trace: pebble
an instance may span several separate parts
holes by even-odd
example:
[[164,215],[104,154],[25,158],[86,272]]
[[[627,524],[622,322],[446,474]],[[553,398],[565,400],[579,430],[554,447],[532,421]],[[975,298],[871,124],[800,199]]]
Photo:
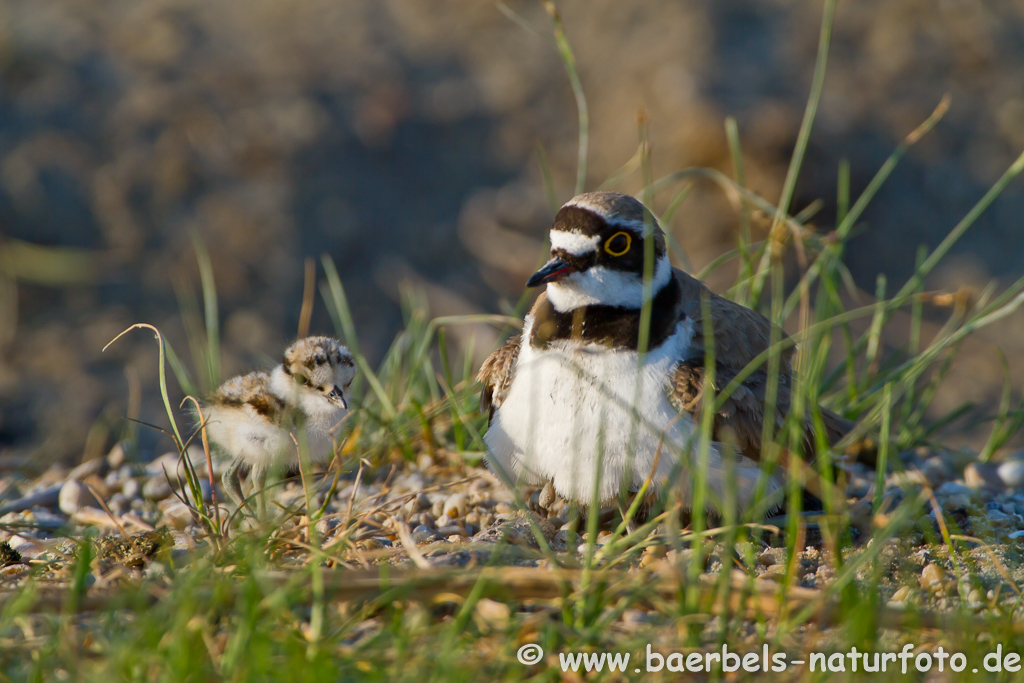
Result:
[[158,476],[151,476],[142,488],[142,497],[148,500],[157,501],[164,500],[172,495],[172,491],[170,486],[166,479],[162,475]]
[[935,455],[926,459],[920,467],[921,471],[932,486],[936,486],[941,484],[940,489],[947,484],[954,483],[949,481],[953,476],[952,470],[945,458],[940,455]]
[[125,449],[121,443],[116,443],[106,456],[107,464],[114,469],[118,469],[126,463],[127,459]]
[[967,602],[972,606],[983,606],[985,601],[985,595],[979,588],[974,588],[969,593],[967,597]]
[[995,510],[991,509],[987,511],[987,516],[992,523],[1000,526],[1009,525],[1013,520],[1010,516],[1000,510]]
[[967,495],[959,494],[952,495],[949,495],[939,502],[944,510],[967,510],[971,505],[971,500]]
[[65,514],[70,516],[82,509],[83,507],[97,504],[87,486],[76,479],[70,479],[60,488],[58,499],[58,508]]
[[919,581],[919,584],[922,589],[935,593],[944,592],[947,587],[947,573],[942,567],[934,563],[930,563],[923,568]]
[[127,500],[138,498],[141,491],[141,486],[136,478],[126,479],[122,485],[121,492]]
[[913,590],[910,586],[904,585],[896,590],[889,602],[891,604],[893,603],[902,604],[906,603],[913,595]]
[[170,526],[180,531],[184,529],[194,521],[191,512],[187,506],[179,501],[175,500],[162,509],[164,516]]
[[946,496],[963,495],[968,496],[972,494],[973,490],[969,487],[958,482],[951,481],[947,481],[940,486],[936,491],[937,496]]
[[128,507],[129,503],[128,499],[124,494],[119,492],[112,495],[107,501],[108,506],[116,515],[120,515],[124,513]]
[[67,478],[70,480],[81,480],[93,476],[104,476],[109,466],[106,460],[102,458],[95,458],[84,462],[75,467],[68,473]]
[[997,467],[983,463],[969,463],[964,471],[964,479],[966,486],[975,489],[985,487],[1002,488],[1005,484],[999,475]]
[[51,507],[58,504],[60,491],[64,483],[61,483],[44,488],[40,490],[17,499],[0,507],[0,516],[15,512],[21,512],[38,506],[43,507]]
[[411,535],[414,542],[418,544],[426,543],[433,540],[438,536],[435,530],[424,525],[420,525],[413,529]]
[[1009,460],[999,465],[997,472],[1000,479],[1008,488],[1020,488],[1024,487],[1024,460],[1015,459]]
[[467,498],[465,494],[461,493],[456,493],[447,498],[443,505],[443,514],[451,518],[456,519],[462,517],[467,511]]

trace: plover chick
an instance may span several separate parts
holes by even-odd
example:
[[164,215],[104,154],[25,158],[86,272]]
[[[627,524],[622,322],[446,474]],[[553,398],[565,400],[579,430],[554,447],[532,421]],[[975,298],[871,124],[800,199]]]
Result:
[[252,489],[257,493],[257,514],[263,516],[262,490],[269,470],[298,465],[297,445],[300,430],[304,431],[311,461],[316,464],[328,461],[333,454],[334,441],[330,431],[347,413],[346,395],[356,371],[354,359],[348,349],[335,339],[322,336],[311,336],[296,341],[285,350],[282,362],[269,372],[259,371],[229,379],[213,393],[204,405],[208,437],[212,444],[232,460],[222,479],[225,492],[241,509],[245,504],[239,471],[247,466]]
[[[614,503],[622,493],[637,493],[650,475],[653,485],[648,495],[674,486],[685,509],[691,506],[697,472],[695,426],[699,421],[705,377],[704,305],[709,309],[714,334],[715,386],[721,390],[771,344],[773,324],[761,314],[714,294],[697,279],[670,266],[665,239],[654,218],[638,200],[622,194],[599,192],[576,196],[559,210],[550,231],[551,259],[527,281],[527,287],[546,286],[526,318],[524,330],[487,358],[477,378],[484,383],[480,408],[490,414],[487,463],[509,482],[550,487],[565,500],[583,505]],[[762,364],[738,386],[714,417],[707,467],[708,511],[720,513],[730,499],[741,513],[752,506],[758,489],[765,494],[766,507],[775,507],[783,488],[780,472],[764,474],[759,466],[768,382],[767,367]],[[774,420],[779,427],[790,406],[792,347],[780,352]],[[822,408],[827,441],[834,444],[850,425],[840,417]],[[650,302],[645,354],[640,352],[645,305]],[[815,443],[808,418],[805,454],[813,453]],[[645,286],[645,253],[654,257]],[[781,330],[774,329],[777,340],[787,338]]]

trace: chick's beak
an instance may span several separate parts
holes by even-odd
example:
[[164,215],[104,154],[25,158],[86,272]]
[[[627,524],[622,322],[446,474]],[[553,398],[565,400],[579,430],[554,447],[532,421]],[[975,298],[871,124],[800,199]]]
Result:
[[342,408],[347,410],[348,406],[342,391],[338,386],[334,386],[330,392],[326,395],[328,400],[332,403]]
[[532,275],[526,283],[527,287],[534,287],[551,282],[555,282],[563,279],[571,274],[575,270],[559,257],[552,257],[542,268]]

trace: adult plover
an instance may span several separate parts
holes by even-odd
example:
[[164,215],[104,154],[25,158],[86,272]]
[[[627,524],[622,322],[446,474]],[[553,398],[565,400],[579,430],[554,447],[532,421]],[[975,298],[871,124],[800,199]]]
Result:
[[[651,473],[654,493],[674,484],[685,507],[691,506],[696,474],[696,439],[691,439],[704,385],[704,339],[702,299],[709,305],[715,340],[715,384],[720,390],[769,345],[773,324],[761,314],[710,292],[700,281],[670,265],[664,237],[651,214],[636,198],[616,193],[601,192],[578,195],[561,208],[550,231],[551,259],[526,282],[528,287],[547,285],[526,317],[524,330],[487,358],[477,377],[482,382],[481,409],[491,414],[486,440],[489,465],[510,481],[533,485],[550,484],[563,499],[584,505],[612,503],[623,492],[637,492]],[[707,472],[708,510],[719,513],[731,494],[740,511],[750,508],[760,484],[769,508],[781,498],[781,474],[762,475],[759,465],[768,373],[763,364],[737,388],[715,416]],[[789,410],[792,348],[781,351],[777,399],[777,425]],[[643,277],[646,247],[653,247],[653,269],[646,295],[651,297],[647,354],[638,354],[645,289]],[[837,441],[849,426],[842,418],[822,409],[829,443]],[[724,461],[723,452],[735,454],[735,467]]]
[[[338,341],[329,337],[313,336],[297,340],[285,350],[282,363],[269,372],[259,371],[232,378],[220,386],[204,404],[208,439],[233,460],[222,477],[225,491],[240,509],[245,503],[240,478],[240,469],[247,465],[253,490],[261,492],[270,468],[298,465],[298,430],[304,430],[311,461],[317,463],[327,462],[333,453],[334,442],[329,430],[346,415],[348,406],[345,397],[356,371],[352,354]],[[263,516],[262,493],[257,496],[257,514]]]

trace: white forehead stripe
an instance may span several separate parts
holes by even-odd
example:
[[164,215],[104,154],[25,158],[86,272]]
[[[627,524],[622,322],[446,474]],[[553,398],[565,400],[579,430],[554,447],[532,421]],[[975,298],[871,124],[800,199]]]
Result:
[[579,256],[596,251],[600,236],[587,236],[579,233],[560,230],[550,230],[550,236],[551,248],[565,251],[571,254]]
[[587,210],[600,216],[606,218],[608,217],[608,209],[607,205],[602,205],[589,201],[587,195],[578,195],[565,204],[564,207],[575,207]]

